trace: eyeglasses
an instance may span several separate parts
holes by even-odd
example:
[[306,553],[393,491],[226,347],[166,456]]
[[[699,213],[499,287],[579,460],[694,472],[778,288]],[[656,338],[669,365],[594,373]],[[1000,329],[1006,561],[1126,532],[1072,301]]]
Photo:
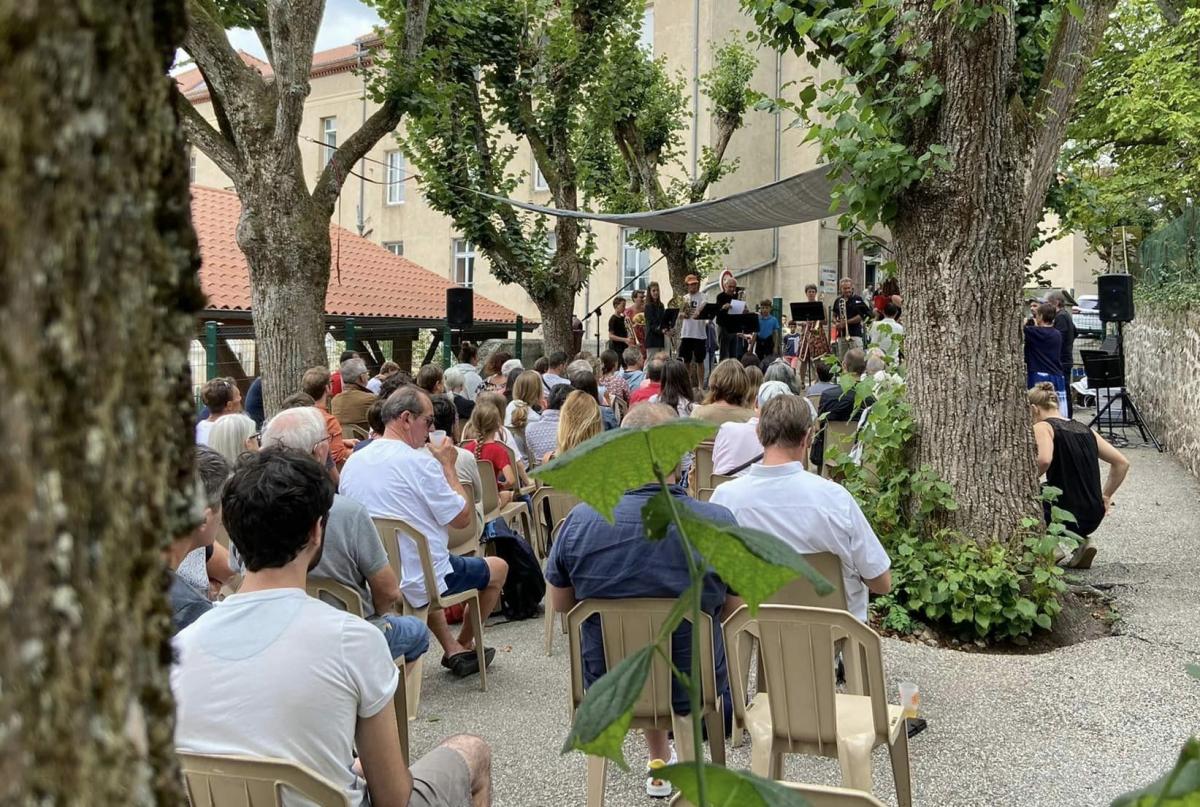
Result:
[[262,442],[262,433],[261,431],[251,435],[249,439],[253,439],[257,445],[261,448]]

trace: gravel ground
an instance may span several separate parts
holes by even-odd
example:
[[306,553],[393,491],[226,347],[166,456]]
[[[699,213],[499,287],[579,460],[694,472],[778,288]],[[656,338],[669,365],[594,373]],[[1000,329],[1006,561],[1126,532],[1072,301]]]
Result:
[[[885,667],[890,681],[913,680],[920,685],[929,728],[910,743],[916,805],[1024,806],[1107,805],[1116,795],[1152,780],[1168,768],[1187,735],[1200,732],[1200,684],[1184,675],[1184,665],[1200,658],[1200,484],[1168,456],[1142,449],[1128,450],[1133,466],[1112,513],[1094,537],[1099,550],[1093,570],[1077,573],[1080,580],[1108,589],[1123,620],[1124,633],[1035,656],[972,654],[885,639]],[[457,681],[439,669],[427,669],[420,716],[410,723],[414,753],[421,754],[449,734],[468,731],[483,736],[494,749],[495,804],[500,807],[584,804],[585,766],[581,754],[558,754],[568,727],[566,638],[556,634],[554,656],[542,653],[540,619],[489,627],[486,640],[500,651],[489,675],[489,693],[481,693],[474,681]],[[644,796],[642,775],[624,773],[611,767],[606,803],[615,807],[662,804]],[[789,756],[785,776],[794,781],[839,784],[837,761]],[[895,803],[886,751],[875,749],[876,794],[887,804]],[[644,744],[632,735],[625,752],[634,770],[644,764]],[[749,767],[749,743],[728,752],[729,766]]]

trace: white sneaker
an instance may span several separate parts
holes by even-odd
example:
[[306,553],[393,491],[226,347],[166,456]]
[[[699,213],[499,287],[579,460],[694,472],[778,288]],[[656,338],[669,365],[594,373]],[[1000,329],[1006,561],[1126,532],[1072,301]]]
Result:
[[670,797],[673,792],[673,787],[669,781],[654,776],[654,772],[669,765],[676,764],[677,757],[673,749],[669,762],[658,759],[653,759],[649,761],[647,768],[646,792],[649,797],[661,799]]

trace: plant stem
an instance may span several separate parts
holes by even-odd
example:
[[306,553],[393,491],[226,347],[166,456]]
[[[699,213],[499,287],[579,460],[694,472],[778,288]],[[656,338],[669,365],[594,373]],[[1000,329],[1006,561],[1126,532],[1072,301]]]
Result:
[[[655,475],[663,489],[671,510],[671,517],[680,537],[692,584],[691,633],[691,649],[690,680],[687,684],[692,723],[694,763],[696,768],[697,786],[699,802],[695,807],[707,807],[708,803],[703,750],[703,724],[701,718],[701,697],[702,683],[700,665],[700,627],[702,615],[702,572],[695,558],[692,545],[685,533],[677,506],[668,489],[668,483],[654,456],[653,447],[647,440]],[[723,741],[723,738],[710,738],[712,742]]]

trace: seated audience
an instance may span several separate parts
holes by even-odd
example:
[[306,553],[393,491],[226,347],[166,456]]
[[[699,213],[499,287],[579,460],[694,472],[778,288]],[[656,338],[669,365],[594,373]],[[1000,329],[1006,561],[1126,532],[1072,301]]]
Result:
[[[331,377],[331,392],[329,396],[330,400],[342,392],[343,388],[343,381],[339,372],[334,372]],[[361,358],[357,352],[353,350],[345,350],[340,355],[338,361],[339,371],[342,364],[351,359],[356,358]]]
[[750,385],[750,381],[742,364],[734,359],[724,359],[714,368],[709,377],[707,394],[701,405],[694,407],[690,416],[718,426],[727,422],[745,422],[753,416],[753,412],[746,407]]
[[367,413],[368,422],[370,426],[370,436],[365,439],[359,440],[354,447],[353,451],[356,452],[372,444],[382,436],[384,429],[382,419],[382,410],[384,403],[383,399],[378,399],[371,407]]
[[204,386],[201,393],[201,399],[208,411],[208,415],[197,421],[195,429],[195,441],[197,445],[207,445],[209,433],[217,419],[225,415],[241,411],[241,397],[239,389],[232,378],[223,377],[209,380]]
[[556,351],[547,356],[548,368],[542,375],[543,384],[548,394],[556,385],[569,385],[570,381],[566,376],[566,369],[568,362],[568,355],[562,351]]
[[[313,576],[327,578],[346,585],[358,594],[365,618],[383,632],[393,657],[414,661],[428,649],[428,631],[420,619],[395,613],[401,605],[401,593],[396,574],[390,565],[383,544],[366,508],[354,500],[335,493],[332,505],[326,517],[322,550],[317,563],[308,573]],[[314,407],[288,409],[272,418],[263,434],[263,449],[279,446],[310,456],[323,466],[329,451],[322,417]],[[234,551],[233,565],[240,570],[241,560]]]
[[541,375],[544,375],[549,369],[549,361],[547,356],[541,356],[535,361],[533,369]]
[[714,442],[713,455],[713,473],[728,476],[743,476],[750,464],[762,458],[763,450],[757,435],[757,426],[762,408],[766,402],[777,396],[791,394],[790,388],[781,381],[767,381],[760,387],[757,398],[753,417],[745,423],[735,422],[728,422],[721,425]]
[[445,390],[445,386],[443,382],[443,372],[441,368],[436,365],[428,364],[421,367],[415,380],[415,384],[431,396],[442,394]]
[[509,430],[518,447],[517,457],[532,468],[534,462],[529,450],[526,437],[528,427],[540,420],[544,402],[543,389],[540,376],[535,370],[524,370],[519,372],[513,387],[512,399],[505,408],[503,425]]
[[793,394],[801,394],[800,383],[793,368],[784,359],[780,358],[771,362],[764,373],[763,382],[778,381],[786,384]]
[[[462,428],[458,422],[457,412],[448,395],[439,395],[432,398],[434,420],[432,429],[446,432],[447,438],[454,443],[457,449],[456,470],[460,483],[471,486],[478,524],[483,525],[482,484],[477,462],[473,453],[463,449],[455,435],[462,433]],[[429,455],[429,443],[420,450]]]
[[503,396],[508,403],[513,400],[513,393],[516,381],[524,371],[522,367],[518,366],[509,370],[506,375],[505,387],[503,391]]
[[483,366],[483,381],[476,393],[476,399],[479,392],[496,392],[503,393],[507,382],[507,372],[502,369],[507,362],[513,357],[505,351],[498,350],[489,355]]
[[[457,472],[457,450],[450,440],[428,448],[430,456],[418,450],[426,445],[433,421],[433,406],[428,394],[412,385],[398,390],[388,398],[383,408],[384,436],[368,450],[351,456],[342,474],[341,492],[364,505],[373,518],[400,519],[423,534],[427,540],[440,593],[454,594],[471,589],[480,589],[481,620],[486,620],[498,602],[508,565],[498,557],[479,558],[454,556],[448,552],[448,527],[459,529],[471,524],[473,503],[466,500]],[[441,663],[457,676],[462,677],[478,673],[471,619],[465,619],[457,638],[450,630],[443,611],[431,611],[428,624],[445,652]],[[408,603],[419,608],[429,602],[416,544],[406,536],[401,537],[402,578],[400,587]],[[486,660],[489,665],[495,651],[488,647]]]
[[746,352],[739,358],[744,367],[753,367],[761,369],[761,362],[758,356],[751,352]]
[[525,439],[528,451],[526,457],[532,467],[540,464],[543,458],[555,450],[557,443],[557,435],[561,409],[568,396],[574,389],[569,385],[555,385],[549,396],[546,409],[542,412],[539,420],[528,425],[525,430]]
[[644,380],[630,396],[630,407],[647,401],[660,392],[663,368],[667,360],[671,358],[666,352],[659,352],[650,357],[646,365]]
[[[1068,528],[1084,539],[1066,564],[1073,568],[1089,569],[1096,553],[1090,538],[1112,506],[1112,499],[1128,473],[1129,461],[1102,436],[1081,423],[1062,416],[1057,392],[1052,383],[1040,382],[1027,392],[1027,396],[1033,420],[1039,473],[1045,474],[1047,484],[1063,491],[1056,502],[1044,502],[1046,522],[1050,522],[1052,506],[1057,506],[1071,513],[1077,521]],[[1100,459],[1110,466],[1103,489],[1100,482],[1099,464]]]
[[[690,587],[686,550],[673,526],[662,541],[647,539],[642,522],[642,508],[662,488],[656,483],[626,492],[615,508],[612,524],[586,503],[576,506],[567,516],[550,551],[545,573],[553,606],[560,614],[569,611],[577,602],[588,599],[676,598]],[[582,651],[585,686],[590,686],[605,673],[603,641],[598,620],[593,618],[582,626]],[[719,577],[709,569],[702,580],[702,607],[718,626],[723,611],[729,613],[739,604]],[[678,505],[712,521],[731,525],[735,521],[726,508],[688,498],[675,469],[668,475],[669,493]],[[632,409],[625,420],[628,427],[649,427],[677,418],[677,412],[666,405],[645,404]],[[685,621],[671,636],[673,663],[681,670],[690,669],[691,625]],[[673,755],[666,729],[644,732],[652,768],[671,760]],[[721,631],[714,628],[713,639],[718,691],[729,705],[727,669]],[[690,714],[688,695],[677,681],[672,683],[672,705],[676,714]],[[671,786],[657,777],[648,777],[647,795],[662,797],[670,796]]]
[[[624,376],[619,370],[619,361],[618,354],[612,350],[605,350],[600,354],[601,368],[601,373],[598,379],[598,385],[605,388],[609,402],[619,398],[626,402],[629,400],[630,390]],[[636,351],[636,348],[628,348]]]
[[463,341],[460,346],[458,355],[459,363],[450,368],[458,371],[462,374],[464,383],[462,393],[469,401],[474,401],[476,394],[484,383],[476,368],[478,357],[478,348],[473,342]]
[[840,388],[835,379],[835,372],[834,367],[823,360],[816,360],[813,364],[817,379],[804,392],[804,396],[821,396],[827,391]]
[[603,421],[599,406],[591,394],[571,388],[561,409],[558,425],[555,450],[544,456],[542,462],[548,462],[555,457],[562,456],[574,448],[599,434],[604,430]]
[[243,453],[257,450],[259,446],[259,435],[253,419],[247,415],[239,413],[231,413],[216,421],[209,433],[208,446],[223,456],[231,468]]
[[[839,384],[821,394],[818,410],[818,418],[824,417],[824,422],[846,422],[859,419],[863,411],[874,403],[874,399],[869,397],[859,406],[855,406],[855,388],[843,391]],[[850,348],[844,355],[842,361],[842,370],[857,379],[862,379],[866,369],[866,360],[864,351],[858,348]],[[824,430],[819,430],[811,441],[812,449],[811,461],[815,467],[821,468],[824,460]]]
[[262,377],[255,377],[246,393],[243,404],[243,409],[256,423],[256,431],[260,431],[265,420],[265,416],[262,392]]
[[399,371],[400,367],[396,362],[388,360],[381,365],[379,373],[367,382],[367,389],[377,396],[380,394],[383,382]]
[[803,398],[781,394],[764,403],[756,430],[764,452],[762,461],[751,466],[745,475],[716,487],[711,501],[730,510],[739,525],[771,533],[802,554],[831,552],[841,559],[848,609],[858,620],[867,621],[868,591],[882,595],[891,591],[890,559],[852,495],[844,487],[803,469],[814,428],[811,409]]
[[335,784],[351,805],[490,804],[490,752],[482,739],[454,736],[414,763],[410,771],[401,750],[393,696],[401,678],[378,628],[305,594],[307,572],[321,556],[325,519],[333,503],[334,488],[322,466],[309,456],[277,447],[247,456],[221,494],[224,523],[248,570],[241,588],[174,638],[179,662],[171,669],[171,684],[176,702],[175,746],[185,752],[284,759],[300,764]]
[[494,469],[500,502],[502,506],[512,501],[514,487],[519,483],[519,473],[510,460],[510,453],[498,434],[502,424],[495,409],[489,406],[477,406],[473,413],[469,426],[469,432],[474,436],[463,444],[462,448],[471,454],[476,461],[489,461]]
[[231,467],[221,455],[211,448],[200,446],[196,450],[195,472],[205,503],[202,520],[191,532],[172,541],[165,552],[169,578],[168,597],[172,611],[172,621],[176,631],[180,631],[212,608],[208,595],[208,582],[205,576],[203,588],[199,588],[179,577],[176,571],[186,556],[199,551],[201,559],[212,545],[221,526],[221,509],[220,496]]
[[399,371],[386,379],[381,385],[381,389],[379,398],[385,401],[398,389],[402,387],[416,385],[413,379],[407,372]]
[[[692,400],[693,390],[687,366],[681,359],[669,358],[664,364],[660,391],[649,399],[649,403],[663,403],[676,412],[679,417],[690,417],[695,405]],[[694,462],[694,452],[689,452],[681,459],[680,476],[681,484],[688,485],[688,477]]]
[[644,380],[645,376],[643,369],[645,360],[640,349],[636,348],[627,348],[622,354],[623,371],[621,373],[631,394],[638,389]]
[[[346,440],[340,421],[328,410],[328,403],[331,390],[331,377],[327,368],[317,366],[305,371],[301,382],[302,391],[310,397],[325,419],[327,432],[330,438],[330,455],[335,466],[339,471],[346,461],[354,444],[353,440]],[[363,415],[365,421],[365,409]]]
[[457,412],[457,420],[461,423],[465,423],[469,418],[474,407],[474,402],[472,398],[466,395],[465,387],[466,381],[463,372],[456,367],[446,370],[443,379],[446,393],[451,397]]
[[345,435],[356,437],[356,430],[365,433],[369,427],[365,413],[378,398],[366,385],[369,380],[369,374],[365,361],[355,356],[342,363],[339,374],[342,379],[342,391],[333,397],[330,406],[331,413],[338,421]]
[[617,428],[618,424],[616,416],[611,407],[606,405],[600,393],[595,375],[589,369],[584,369],[580,366],[576,367],[577,362],[572,364],[575,369],[569,371],[571,386],[575,389],[585,392],[593,397],[599,405],[605,430]]
[[[475,399],[476,409],[480,406],[490,406],[496,410],[502,424],[509,403],[501,393],[481,392]],[[502,426],[499,433],[502,441],[514,451],[518,460],[525,462],[524,447],[517,439],[513,431]],[[463,430],[462,441],[473,439],[478,436],[472,432],[469,419]]]
[[749,381],[748,400],[755,400],[758,390],[764,380],[764,374],[758,365],[751,365],[744,368]]
[[315,406],[315,401],[311,396],[304,392],[295,392],[285,398],[281,404],[281,410],[299,407],[310,406]]

